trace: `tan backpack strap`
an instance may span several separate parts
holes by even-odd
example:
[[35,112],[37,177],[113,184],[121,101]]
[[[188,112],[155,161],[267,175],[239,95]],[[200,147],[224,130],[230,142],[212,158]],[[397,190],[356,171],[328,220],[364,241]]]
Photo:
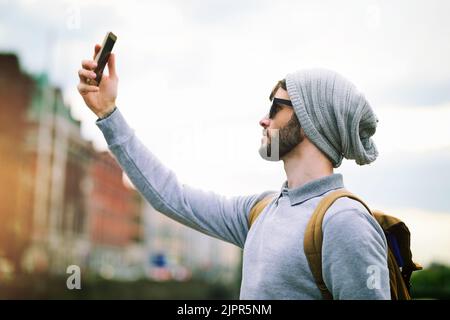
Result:
[[250,212],[248,220],[249,225],[249,229],[250,228],[259,215],[274,197],[277,194],[270,194],[259,201],[253,206]]
[[324,283],[322,272],[322,244],[323,240],[322,225],[324,217],[329,207],[338,199],[342,197],[348,197],[362,203],[371,214],[369,207],[360,199],[347,190],[345,189],[339,189],[332,192],[322,199],[313,213],[305,231],[304,242],[304,250],[309,266],[317,285],[321,292],[324,300],[329,300],[333,299],[332,295]]

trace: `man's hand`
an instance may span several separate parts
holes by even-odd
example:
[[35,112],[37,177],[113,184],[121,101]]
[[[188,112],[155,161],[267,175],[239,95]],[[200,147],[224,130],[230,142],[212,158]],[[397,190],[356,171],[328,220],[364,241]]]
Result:
[[[113,110],[115,106],[115,101],[117,96],[118,80],[115,67],[115,55],[111,53],[107,64],[108,68],[108,75],[104,74],[103,75],[99,86],[89,85],[86,81],[86,79],[95,79],[96,75],[93,70],[95,69],[96,65],[95,60],[82,60],[82,68],[78,72],[80,80],[78,85],[78,89],[86,104],[100,119]],[[98,51],[100,50],[101,46],[97,44],[95,47],[94,58]]]

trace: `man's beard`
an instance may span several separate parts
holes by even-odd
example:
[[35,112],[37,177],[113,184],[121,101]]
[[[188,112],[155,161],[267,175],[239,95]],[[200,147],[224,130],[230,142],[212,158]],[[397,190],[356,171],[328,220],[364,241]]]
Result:
[[262,144],[259,149],[259,153],[263,159],[270,161],[278,161],[281,159],[299,144],[303,141],[304,138],[301,133],[301,127],[297,117],[294,112],[291,117],[291,118],[285,126],[280,129],[264,129],[264,134],[265,140]]

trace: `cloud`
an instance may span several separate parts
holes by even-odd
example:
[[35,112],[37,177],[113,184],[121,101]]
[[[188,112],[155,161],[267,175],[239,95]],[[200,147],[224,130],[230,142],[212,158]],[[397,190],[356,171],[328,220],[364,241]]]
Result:
[[377,92],[372,94],[376,99],[372,100],[380,105],[393,104],[410,107],[425,106],[431,107],[440,105],[450,102],[450,78],[444,79],[423,79],[419,78],[414,78],[413,81],[407,80],[382,89]]
[[244,19],[250,15],[256,15],[262,10],[267,9],[268,1],[266,0],[249,0],[236,2],[232,2],[225,0],[212,0],[207,2],[199,0],[188,0],[186,1],[180,0],[175,3],[182,11],[185,16],[189,17],[192,23],[202,26],[208,25],[209,26],[229,26]]
[[442,149],[449,146],[450,132],[450,126],[448,126],[448,119],[450,119],[450,102],[442,105],[429,105],[418,107],[401,107],[394,105],[386,105],[383,107],[374,106],[373,108],[379,120],[377,131],[373,137],[379,149],[381,154],[423,153],[437,149]]
[[450,145],[448,148],[421,153],[400,152],[394,156],[382,156],[370,165],[359,167],[346,160],[338,171],[344,174],[344,179],[349,189],[360,195],[370,203],[378,205],[381,209],[389,207],[409,207],[424,210],[450,213],[450,199],[448,195],[450,188],[450,173],[447,168],[450,161]]
[[[66,99],[72,104],[74,116],[82,120],[84,135],[105,148],[103,137],[95,125],[95,116],[89,111],[76,91],[77,73],[81,59],[91,56],[93,44],[101,41],[106,31],[113,30],[119,37],[115,49],[120,82],[118,104],[130,124],[145,142],[187,181],[226,193],[258,191],[265,188],[279,188],[283,173],[280,164],[269,164],[260,159],[257,153],[261,131],[257,122],[268,110],[268,93],[276,81],[297,68],[320,66],[335,69],[349,78],[367,95],[380,119],[375,139],[380,151],[380,166],[374,165],[376,175],[402,176],[402,181],[395,190],[408,190],[412,182],[423,180],[433,203],[438,203],[435,209],[447,209],[448,205],[442,190],[448,190],[448,185],[439,180],[440,189],[430,180],[416,172],[427,172],[428,168],[442,168],[442,161],[423,152],[445,147],[450,137],[447,121],[450,117],[448,89],[450,69],[450,42],[450,22],[447,18],[449,3],[445,1],[409,2],[351,1],[348,7],[334,1],[319,2],[283,1],[274,2],[244,1],[231,4],[222,0],[210,1],[105,1],[0,1],[0,49],[17,50],[24,68],[31,71],[50,71],[52,82],[63,87]],[[188,149],[193,140],[199,155],[180,162],[180,152],[172,151],[176,146],[186,144]],[[214,146],[211,140],[224,141],[236,140],[236,147],[226,147],[234,154],[222,158],[220,146]],[[395,192],[380,198],[392,204],[408,204],[408,192],[401,191],[397,201]],[[70,29],[67,24],[76,8],[80,9],[80,29]],[[420,208],[430,208],[424,200],[415,199],[426,187],[416,189],[414,202]],[[217,179],[214,173],[220,167],[226,167],[228,172]],[[383,192],[374,188],[366,190],[378,195]],[[437,171],[431,171],[432,179],[438,179]],[[389,180],[375,180],[390,185]],[[237,181],[246,179],[236,188]],[[415,174],[419,180],[410,180]]]
[[[1,48],[16,49],[20,52],[23,64],[32,71],[50,69],[51,79],[63,86],[66,92],[73,89],[77,79],[66,76],[75,72],[81,59],[89,55],[95,42],[99,42],[108,29],[118,32],[119,40],[115,49],[120,56],[117,63],[121,66],[121,86],[125,92],[138,83],[156,82],[154,74],[166,89],[162,94],[171,94],[202,87],[224,91],[234,84],[247,87],[249,93],[255,93],[258,88],[271,86],[273,82],[294,69],[312,66],[330,67],[345,74],[378,104],[417,105],[433,105],[448,100],[447,88],[450,63],[446,58],[450,53],[450,46],[446,40],[450,32],[450,25],[445,16],[447,2],[434,1],[423,3],[402,2],[393,4],[375,1],[353,1],[351,6],[345,7],[332,1],[317,3],[293,1],[270,2],[266,1],[242,1],[234,5],[222,0],[208,1],[191,0],[170,2],[160,1],[142,2],[98,1],[94,2],[66,1],[55,3],[51,1],[2,1],[2,29],[10,31],[0,44]],[[66,26],[74,12],[73,8],[80,8],[80,29],[71,29]],[[131,103],[146,96],[135,91],[133,99],[123,99],[124,103]],[[250,96],[245,95],[244,102],[250,103]],[[205,98],[217,96],[215,91]]]

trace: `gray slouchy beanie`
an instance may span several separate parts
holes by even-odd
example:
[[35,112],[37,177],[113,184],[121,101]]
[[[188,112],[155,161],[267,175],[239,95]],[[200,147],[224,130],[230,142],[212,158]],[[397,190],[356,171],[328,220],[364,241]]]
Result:
[[305,69],[286,75],[286,82],[287,90],[293,105],[294,110],[307,137],[317,147],[332,161],[334,168],[339,167],[343,158],[354,159],[358,165],[362,165],[370,163],[378,157],[378,151],[371,137],[375,133],[378,120],[367,100],[364,96],[352,83],[336,72],[324,69]]

